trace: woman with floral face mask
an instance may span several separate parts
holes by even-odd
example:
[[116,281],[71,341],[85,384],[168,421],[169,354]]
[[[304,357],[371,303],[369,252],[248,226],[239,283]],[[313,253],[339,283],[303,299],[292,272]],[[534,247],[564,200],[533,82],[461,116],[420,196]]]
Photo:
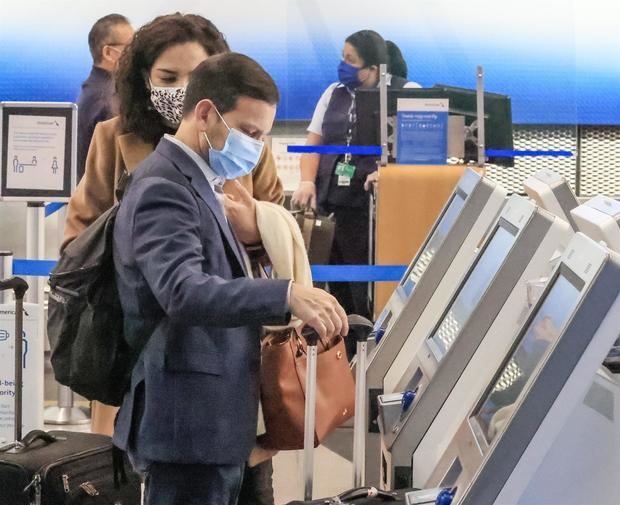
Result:
[[[138,30],[120,61],[116,81],[121,115],[96,126],[86,162],[85,173],[69,202],[63,248],[115,203],[115,192],[123,175],[132,172],[140,162],[148,156],[166,133],[174,134],[181,120],[185,90],[190,74],[199,64],[210,56],[229,51],[228,46],[223,36],[211,21],[197,15],[174,14],[158,17]],[[274,160],[269,147],[265,145],[257,165],[253,172],[238,179],[256,199],[282,204],[284,197],[282,185],[277,176]],[[240,503],[245,502],[260,505],[273,504],[273,491],[271,485],[271,460],[246,470]],[[96,402],[92,402],[92,432],[111,435],[117,409]],[[263,460],[269,455],[256,456],[255,462]]]
[[[368,156],[364,157],[308,154],[301,157],[301,181],[292,199],[293,204],[303,208],[311,207],[325,214],[334,214],[336,222],[335,236],[330,259],[330,264],[368,264],[368,237],[369,199],[364,187],[367,178],[377,170],[376,165],[378,158]],[[370,30],[361,30],[349,36],[345,41],[337,73],[339,81],[329,86],[320,98],[308,128],[307,145],[347,145],[353,140],[355,124],[355,95],[357,88],[375,88],[379,82],[379,68],[381,64],[390,64],[387,43],[377,32]],[[367,283],[334,283],[329,289],[348,313],[354,313],[370,317]],[[395,88],[420,86],[403,78],[388,74],[388,85]],[[347,340],[349,355],[353,354],[355,343]]]
[[[63,248],[97,218],[115,203],[115,191],[124,173],[130,173],[155,147],[165,133],[174,134],[181,119],[184,94],[189,75],[196,66],[210,56],[230,50],[223,36],[211,21],[197,15],[173,14],[159,17],[139,29],[120,61],[116,81],[121,115],[97,125],[86,162],[85,173],[69,202]],[[282,185],[278,178],[271,150],[266,146],[254,173],[238,179],[256,199],[282,203],[284,196]]]

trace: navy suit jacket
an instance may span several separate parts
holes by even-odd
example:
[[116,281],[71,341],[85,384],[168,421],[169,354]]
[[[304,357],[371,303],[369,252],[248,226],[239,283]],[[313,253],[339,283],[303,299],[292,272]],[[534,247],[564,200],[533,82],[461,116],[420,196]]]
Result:
[[109,119],[115,116],[117,109],[117,104],[114,89],[114,80],[111,73],[98,67],[93,66],[90,75],[82,85],[82,90],[78,100],[78,130],[77,163],[77,182],[84,176],[87,156],[95,127],[98,123]]
[[202,171],[183,150],[164,138],[152,154],[135,170],[117,216],[114,232],[114,257],[119,293],[125,317],[125,332],[129,342],[147,341],[132,375],[131,386],[119,411],[114,436],[114,443],[143,460],[175,463],[240,464],[246,460],[255,442],[259,393],[260,327],[265,324],[286,324],[289,318],[286,280],[250,279],[246,276],[238,245],[224,216],[221,206]]

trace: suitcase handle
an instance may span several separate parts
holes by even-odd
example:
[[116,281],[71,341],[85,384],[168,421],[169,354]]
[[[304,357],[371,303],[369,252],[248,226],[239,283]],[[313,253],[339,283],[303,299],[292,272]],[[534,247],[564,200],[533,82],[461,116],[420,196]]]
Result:
[[26,281],[19,277],[14,277],[1,281],[0,282],[0,291],[13,290],[15,294],[16,299],[23,299],[25,294],[28,289],[28,285]]
[[50,444],[59,441],[59,439],[52,435],[44,431],[40,430],[33,430],[26,435],[22,440],[22,444],[24,448],[28,447],[38,440],[45,442],[46,444]]
[[350,331],[349,338],[354,337],[357,342],[366,342],[368,339],[374,328],[372,322],[365,318],[359,315],[355,314],[348,315],[348,320]]
[[378,498],[382,501],[396,501],[398,497],[389,492],[383,491],[373,487],[359,487],[347,491],[337,496],[342,502],[346,502],[363,498],[369,498],[374,497]]

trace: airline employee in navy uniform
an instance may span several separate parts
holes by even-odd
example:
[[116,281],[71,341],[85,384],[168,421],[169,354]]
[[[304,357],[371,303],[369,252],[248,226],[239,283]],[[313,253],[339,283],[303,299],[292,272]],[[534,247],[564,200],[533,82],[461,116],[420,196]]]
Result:
[[[302,208],[311,207],[325,214],[334,214],[336,221],[335,237],[330,260],[330,264],[368,264],[368,242],[369,198],[364,186],[368,176],[377,170],[377,157],[361,156],[305,154],[301,160],[301,181],[291,203]],[[363,30],[350,35],[345,42],[338,70],[339,82],[331,84],[321,96],[308,129],[306,145],[347,145],[353,140],[355,133],[355,89],[378,87],[381,64],[389,64],[388,48],[384,39],[373,30]],[[348,313],[355,313],[371,317],[366,283],[333,283],[329,288]],[[388,75],[388,85],[394,88],[421,87],[401,77]]]

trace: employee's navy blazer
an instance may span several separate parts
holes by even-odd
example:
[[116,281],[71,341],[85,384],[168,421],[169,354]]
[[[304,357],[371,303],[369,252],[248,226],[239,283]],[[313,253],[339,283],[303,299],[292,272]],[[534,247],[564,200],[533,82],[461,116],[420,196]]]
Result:
[[216,197],[202,171],[182,149],[164,138],[155,150],[135,171],[118,213],[114,233],[114,258],[119,291],[125,317],[125,333],[130,342],[148,341],[132,375],[131,387],[119,411],[114,436],[115,444],[144,460],[176,463],[241,464],[246,460],[255,442],[256,435],[260,356],[259,331],[261,324],[285,324],[288,318],[287,294],[289,281],[247,279],[239,249]]

